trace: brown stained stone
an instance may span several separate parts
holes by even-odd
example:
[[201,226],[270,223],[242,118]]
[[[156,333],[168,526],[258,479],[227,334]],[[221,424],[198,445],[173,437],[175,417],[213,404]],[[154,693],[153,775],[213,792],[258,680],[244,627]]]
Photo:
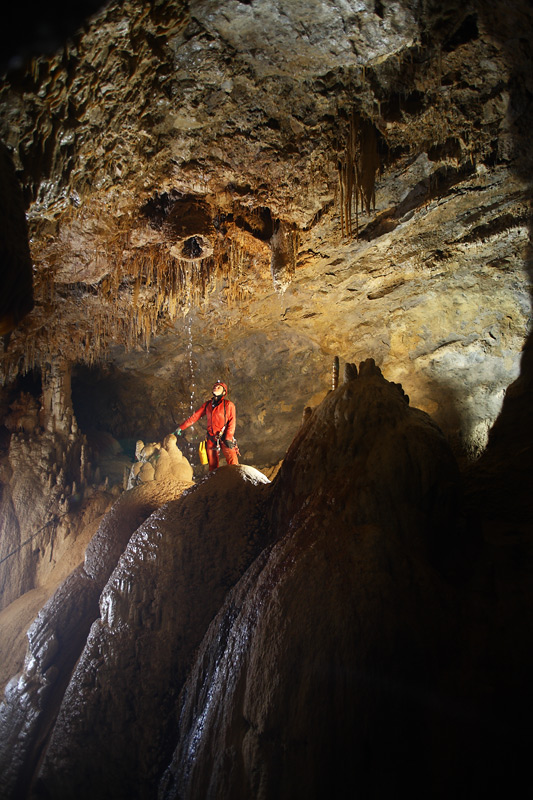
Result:
[[139,487],[121,497],[102,521],[87,549],[85,563],[77,567],[61,585],[40,611],[28,632],[28,650],[21,674],[14,676],[7,686],[3,702],[0,706],[0,760],[6,797],[25,795],[31,783],[33,774],[44,744],[47,740],[72,671],[86,642],[89,630],[98,614],[98,600],[103,587],[133,533],[146,518],[163,503],[177,497],[190,485],[168,480]]
[[[531,25],[531,8],[519,2],[510,14],[500,0],[469,7],[422,8],[408,0],[390,4],[365,1],[353,15],[347,7],[315,0],[305,9],[268,2],[234,3],[197,2],[190,8],[177,0],[161,6],[111,5],[92,18],[76,42],[9,77],[2,89],[1,134],[9,146],[30,205],[28,215],[35,272],[36,308],[14,335],[0,367],[7,379],[62,352],[69,361],[96,364],[111,357],[122,381],[138,367],[137,347],[151,348],[152,373],[139,392],[138,404],[150,403],[144,418],[160,422],[158,431],[128,430],[129,438],[165,436],[160,405],[151,395],[159,348],[186,404],[192,383],[188,360],[180,358],[192,338],[199,369],[221,362],[232,385],[251,379],[230,356],[245,339],[253,349],[258,332],[271,331],[275,341],[287,340],[286,372],[297,373],[302,357],[298,341],[310,352],[318,348],[317,379],[332,356],[364,358],[370,353],[422,408],[435,416],[459,455],[472,459],[483,451],[507,386],[518,377],[530,306],[528,232],[530,210],[527,85],[531,61],[529,41],[521,33]],[[350,119],[376,130],[378,153],[360,152],[362,174],[379,160],[374,211],[359,214],[358,237],[342,237],[338,168],[349,149]],[[256,432],[247,449],[258,466],[277,463],[290,440],[286,426],[261,438],[270,445],[265,453]],[[267,392],[277,406],[292,404],[293,382],[280,378]],[[314,393],[304,378],[295,389],[302,399],[289,421],[293,427]],[[279,231],[295,232],[291,243]],[[259,414],[252,403],[245,415]]]
[[490,768],[481,773],[477,737],[484,736],[483,692],[477,690],[468,639],[480,619],[461,620],[472,602],[464,575],[450,577],[449,550],[455,549],[464,564],[470,560],[471,537],[456,538],[458,521],[453,498],[459,476],[443,437],[427,416],[407,407],[396,388],[382,379],[371,362],[361,366],[359,378],[331,393],[302,428],[283,464],[274,485],[278,541],[254,563],[226,601],[207,634],[181,696],[180,725],[177,750],[160,786],[161,798],[321,798],[334,792],[335,796],[396,796],[403,787],[416,797],[461,795],[468,762],[477,781],[490,782]]
[[[62,646],[48,614],[59,607],[53,600],[29,633],[35,656],[27,662],[28,677],[9,687],[3,716],[7,731],[36,724],[24,690],[37,662],[39,684],[50,680],[63,694],[57,719],[41,734],[45,752],[39,766],[27,734],[17,747],[7,741],[15,756],[9,773],[12,787],[23,773],[34,782],[30,797],[154,797],[159,783],[160,798],[323,797],[333,784],[340,794],[390,795],[407,786],[415,797],[463,795],[472,782],[487,790],[493,784],[503,790],[502,774],[511,770],[517,786],[525,764],[522,731],[529,705],[515,706],[527,686],[527,660],[508,657],[507,645],[522,629],[516,611],[525,602],[525,571],[514,590],[514,602],[502,601],[512,576],[494,562],[499,553],[478,539],[472,521],[465,525],[460,498],[460,475],[445,437],[428,415],[409,406],[399,385],[387,382],[371,358],[306,417],[272,484],[251,466],[223,467],[173,502],[164,505],[136,529],[121,557],[114,541],[122,519],[135,528],[138,511],[151,501],[164,502],[164,494],[149,495],[153,481],[124,494],[100,526],[86,557],[86,570],[104,579],[95,562],[117,563],[99,598],[100,614],[92,626],[73,673],[61,665]],[[74,574],[57,596],[66,597],[79,578]],[[518,711],[516,734],[509,735],[511,719]],[[513,690],[507,688],[506,667],[511,668]]]
[[[150,795],[175,744],[186,760],[173,766],[163,792],[231,797],[333,794],[333,774],[350,790],[356,773],[361,795],[397,795],[396,775],[417,780],[423,796],[507,796],[527,761],[531,635],[525,624],[531,610],[531,250],[532,6],[526,0],[434,3],[364,0],[360,3],[203,0],[108,3],[53,54],[41,54],[4,77],[0,89],[0,137],[14,167],[0,184],[0,209],[18,214],[6,236],[23,238],[3,261],[0,333],[19,322],[0,354],[0,461],[0,558],[18,549],[0,576],[5,602],[46,583],[49,570],[109,499],[103,464],[90,463],[89,439],[160,441],[209,394],[214,378],[227,382],[238,413],[237,437],[244,461],[277,476],[270,489],[268,538],[280,538],[272,554],[264,551],[229,599],[207,640],[183,698],[184,727],[177,738],[157,732],[149,695],[128,706],[129,688],[119,682],[122,709],[112,720],[105,710],[116,674],[137,677],[136,652],[147,671],[144,626],[156,660],[175,666],[171,645],[156,638],[165,614],[187,624],[189,663],[209,620],[166,603],[159,619],[143,579],[158,581],[141,545],[121,567],[124,585],[111,587],[86,653],[88,705],[71,724],[76,744],[70,759],[68,707],[57,730],[43,773],[42,791],[68,776],[61,792],[90,771],[81,744],[99,765],[102,750],[91,736],[93,698],[111,740],[121,724],[135,738],[139,715],[149,719],[147,731],[117,763],[125,778],[112,777],[114,797],[134,794],[137,765]],[[50,668],[10,683],[2,724],[3,757],[16,799],[34,776],[90,613],[84,614],[71,644],[55,649],[63,623],[40,619],[31,634],[38,660]],[[87,579],[78,571],[58,597],[94,610],[93,583],[105,584],[123,549],[121,518],[131,534],[152,510],[141,491],[136,509],[126,501],[106,521],[117,542],[97,534],[86,558]],[[368,200],[375,187],[375,206],[352,216],[352,235],[346,237],[348,164],[359,167]],[[456,525],[457,471],[448,444],[467,469],[465,519]],[[344,384],[330,395],[332,357],[347,365]],[[24,394],[27,377],[44,381],[40,409]],[[190,544],[192,583],[201,585],[202,557]],[[322,654],[331,651],[338,682],[325,681]],[[31,547],[21,547],[26,536],[64,513]],[[204,428],[187,433],[191,464]],[[248,565],[247,558],[232,561],[232,583]],[[217,541],[219,579],[228,555]],[[224,603],[221,578],[210,615]],[[343,690],[357,713],[343,717]],[[355,119],[372,136],[353,137]],[[28,277],[33,272],[34,309],[30,312]],[[350,366],[371,356],[360,377]],[[318,654],[311,644],[315,628],[323,643]],[[165,572],[165,597],[172,599],[171,577]],[[152,486],[156,508],[167,496]],[[180,573],[179,553],[170,553],[162,547]],[[71,370],[77,399],[69,401]],[[226,679],[227,702],[216,681]],[[188,668],[178,663],[179,685]]]
[[261,512],[268,480],[252,467],[223,467],[176,502],[166,505],[141,525],[130,541],[100,598],[100,618],[95,622],[64,697],[38,783],[39,791],[57,798],[71,796],[94,797],[106,792],[115,797],[150,796],[155,792],[157,778],[170,757],[175,728],[174,707],[196,647],[225,596],[268,540]]

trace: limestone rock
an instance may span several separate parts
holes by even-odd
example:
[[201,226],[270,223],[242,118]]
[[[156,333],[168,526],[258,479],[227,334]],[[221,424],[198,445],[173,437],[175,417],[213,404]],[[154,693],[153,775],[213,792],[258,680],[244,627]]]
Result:
[[42,389],[39,399],[27,392],[18,393],[10,405],[11,409],[6,418],[6,426],[11,432],[6,455],[1,459],[7,467],[1,476],[0,514],[0,608],[4,607],[20,595],[45,584],[46,577],[57,561],[69,536],[75,539],[82,531],[89,517],[96,518],[109,501],[104,492],[95,491],[92,485],[94,477],[87,462],[87,440],[78,428],[71,401],[69,364],[57,358],[45,371],[41,381]]
[[[323,797],[334,786],[336,793],[391,795],[404,786],[421,799],[438,786],[443,796],[460,795],[473,781],[485,789],[504,785],[498,766],[524,778],[521,728],[529,705],[522,706],[517,734],[509,735],[512,710],[505,707],[504,665],[512,664],[517,695],[526,690],[528,675],[506,652],[508,637],[492,637],[494,622],[504,609],[506,631],[516,630],[515,605],[498,601],[489,576],[495,568],[461,513],[459,470],[444,435],[427,414],[409,406],[399,385],[386,381],[373,359],[368,359],[310,413],[297,434],[272,484],[251,466],[223,467],[146,519],[151,503],[164,501],[168,483],[153,480],[121,496],[88,546],[82,573],[76,573],[40,615],[30,634],[30,654],[22,679],[9,685],[3,709],[4,753],[14,755],[7,773],[10,787],[33,785],[33,797],[153,797],[159,782],[159,797]],[[102,588],[98,612],[72,673],[74,646],[62,648],[60,620],[69,606],[79,579]],[[32,748],[43,722],[30,703],[34,686],[41,690],[46,715],[56,716],[41,761]],[[488,703],[485,675],[496,686],[498,696]],[[121,556],[125,531],[136,530]],[[16,737],[27,721],[27,733]]]
[[170,480],[149,484],[122,495],[102,522],[87,549],[84,564],[79,566],[61,585],[41,611],[28,631],[28,649],[22,673],[13,677],[6,688],[4,700],[0,707],[0,761],[3,778],[3,791],[7,798],[27,794],[43,740],[48,736],[49,727],[53,722],[71,673],[86,641],[89,630],[98,613],[98,599],[104,585],[115,566],[131,535],[152,512],[163,503],[178,496],[188,485]]
[[33,433],[38,425],[39,405],[33,396],[27,393],[22,393],[10,406],[10,412],[4,419],[4,423],[8,430],[15,431],[22,431],[26,433]]
[[[173,765],[165,791],[193,792],[212,778],[213,795],[240,778],[259,796],[285,786],[292,797],[323,778],[313,746],[298,727],[324,720],[341,742],[334,755],[320,727],[316,740],[348,788],[346,737],[353,737],[363,795],[375,792],[364,776],[378,775],[378,792],[394,795],[382,767],[384,751],[403,776],[410,762],[400,749],[410,741],[423,753],[407,777],[443,786],[443,796],[510,794],[506,781],[524,774],[527,736],[531,635],[522,622],[531,610],[531,346],[532,4],[526,0],[419,2],[412,0],[199,0],[144,3],[106,3],[69,39],[27,61],[22,54],[0,84],[0,209],[5,222],[0,331],[11,331],[0,352],[0,582],[3,603],[44,586],[59,557],[109,501],[110,476],[84,436],[91,429],[107,432],[115,442],[162,441],[217,377],[229,383],[238,413],[237,438],[246,463],[265,466],[274,479],[262,524],[279,540],[274,553],[262,552],[222,613],[217,649],[211,632],[202,651],[211,676],[228,673],[228,706],[220,696],[207,708],[192,676],[183,712],[199,731],[202,708],[215,723],[193,743],[188,725],[177,741],[192,772]],[[31,779],[75,653],[67,648],[57,677],[54,630],[42,621],[44,639],[34,630],[35,663],[51,666],[9,689],[11,721],[20,733],[8,772],[11,787],[20,766]],[[368,741],[346,716],[333,719],[319,698],[314,722],[306,701],[321,684],[308,650],[303,603],[314,600],[327,577],[325,559],[335,573],[330,598],[312,616],[327,648],[357,665],[357,674],[334,664],[371,734]],[[164,443],[159,456],[134,467],[132,481],[151,478],[133,491],[157,492],[179,464]],[[152,634],[150,604],[125,586],[110,591],[101,629],[136,608]],[[90,582],[106,581],[102,563],[116,564],[122,550],[96,535],[83,569]],[[305,669],[284,740],[279,706],[291,661],[300,662]],[[465,473],[467,525],[454,524],[457,472],[446,438]],[[288,658],[272,686],[258,666],[268,648]],[[355,603],[346,610],[347,629],[362,630],[356,647],[342,626],[341,583]],[[252,606],[256,582],[287,608]],[[334,355],[347,364],[344,383],[328,394]],[[301,783],[278,770],[293,750],[304,775]],[[234,642],[240,675],[254,680],[235,689],[228,665]],[[49,756],[43,781],[71,772]],[[231,776],[209,751],[209,738],[235,768]],[[485,548],[473,567],[474,542],[464,532],[478,533]],[[191,431],[185,447],[192,467],[197,446]],[[31,386],[39,409],[20,397]],[[160,761],[147,781],[151,792],[159,777]],[[83,738],[81,717],[73,722],[78,744]],[[128,526],[143,522],[124,506]],[[398,615],[388,623],[381,599]],[[437,752],[453,767],[443,776]],[[371,356],[359,375],[351,366]],[[359,620],[359,606],[376,625]],[[127,636],[127,675],[133,648]],[[38,690],[48,705],[40,714]]]
[[[459,475],[442,434],[425,414],[409,408],[394,387],[386,382],[370,360],[359,367],[360,377],[330,393],[298,434],[283,463],[274,486],[278,542],[258,558],[232,592],[208,631],[181,697],[179,744],[161,786],[161,798],[285,797],[306,798],[361,795],[382,797],[397,794],[400,786],[408,786],[415,797],[425,797],[429,787],[443,787],[443,797],[465,778],[455,764],[479,723],[448,716],[447,703],[459,703],[463,687],[447,682],[468,646],[453,618],[460,614],[461,596],[446,580],[448,550],[458,546],[454,499]],[[463,556],[468,550],[468,540],[458,544]],[[435,741],[443,751],[434,759]]]
[[[247,449],[261,465],[274,465],[282,457],[304,405],[311,405],[333,355],[360,359],[370,353],[406,391],[416,405],[435,417],[459,454],[472,460],[482,452],[508,386],[518,377],[530,310],[528,231],[530,224],[530,43],[522,33],[531,26],[531,6],[519,1],[510,15],[502,0],[474,4],[418,5],[411,1],[342,3],[200,2],[173,0],[164,6],[109,5],[87,23],[77,44],[8,76],[3,86],[0,131],[11,152],[29,206],[28,221],[36,279],[36,308],[15,333],[0,366],[5,380],[51,362],[60,350],[71,363],[94,365],[111,357],[123,389],[134,371],[145,373],[136,385],[138,401],[124,390],[119,410],[105,399],[99,412],[115,436],[135,439],[149,416],[151,441],[160,440],[170,427],[168,410],[137,346],[152,349],[154,375],[163,376],[172,411],[187,409],[194,381],[190,364],[202,371],[225,366],[230,384],[242,386],[242,410],[252,434]],[[355,238],[344,236],[341,209],[347,205],[347,164],[357,172],[376,171],[375,209],[353,210]],[[283,425],[278,428],[269,403],[257,409],[257,398],[272,400]],[[258,359],[264,366],[264,385],[249,365]],[[354,119],[373,136],[354,137]],[[194,358],[185,357],[194,338]],[[258,332],[269,332],[265,347]],[[243,360],[242,349],[257,351]]]
[[[117,798],[131,796],[147,797],[155,794],[157,777],[170,756],[169,741],[176,724],[175,702],[196,648],[229,588],[235,583],[267,541],[262,519],[262,504],[268,480],[253,467],[223,467],[188,492],[178,502],[167,504],[140,526],[130,542],[100,597],[100,617],[94,624],[62,702],[62,707],[41,769],[40,790],[57,798],[72,796],[73,791],[87,798],[106,793]],[[143,485],[144,490],[161,485],[156,481]],[[88,725],[95,735],[88,739]]]
[[172,478],[179,481],[191,481],[193,476],[193,470],[188,461],[177,446],[177,437],[173,434],[166,436],[162,444],[158,443],[144,444],[141,440],[137,441],[135,452],[137,462],[132,465],[128,481],[128,489],[146,482],[163,480],[167,478]]

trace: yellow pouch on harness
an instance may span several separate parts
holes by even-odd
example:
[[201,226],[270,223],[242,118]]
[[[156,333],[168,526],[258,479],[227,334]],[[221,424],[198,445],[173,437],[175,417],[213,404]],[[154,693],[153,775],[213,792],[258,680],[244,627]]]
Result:
[[202,440],[199,445],[199,451],[200,463],[203,465],[207,464],[208,462],[207,454],[206,449],[206,444],[205,440]]

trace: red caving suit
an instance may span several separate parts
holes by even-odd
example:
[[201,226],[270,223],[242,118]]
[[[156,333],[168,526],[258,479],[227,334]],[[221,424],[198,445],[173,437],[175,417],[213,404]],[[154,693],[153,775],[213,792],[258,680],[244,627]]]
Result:
[[207,429],[206,448],[210,472],[214,470],[219,466],[219,455],[217,444],[218,439],[227,464],[232,465],[238,464],[237,449],[228,447],[225,442],[233,442],[236,423],[236,412],[234,403],[226,399],[222,399],[220,403],[213,407],[213,402],[211,398],[203,404],[198,410],[179,426],[182,431],[197,422],[203,415],[207,415]]

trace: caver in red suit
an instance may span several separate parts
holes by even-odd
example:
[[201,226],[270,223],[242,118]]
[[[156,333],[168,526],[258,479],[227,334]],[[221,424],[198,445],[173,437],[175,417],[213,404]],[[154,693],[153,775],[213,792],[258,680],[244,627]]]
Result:
[[234,403],[225,398],[228,391],[227,384],[218,381],[213,387],[213,397],[207,401],[191,416],[177,428],[176,433],[179,437],[183,430],[192,425],[205,414],[207,418],[207,429],[206,448],[210,472],[219,467],[219,452],[221,448],[228,465],[238,464],[238,450],[234,436],[236,421],[236,413]]

